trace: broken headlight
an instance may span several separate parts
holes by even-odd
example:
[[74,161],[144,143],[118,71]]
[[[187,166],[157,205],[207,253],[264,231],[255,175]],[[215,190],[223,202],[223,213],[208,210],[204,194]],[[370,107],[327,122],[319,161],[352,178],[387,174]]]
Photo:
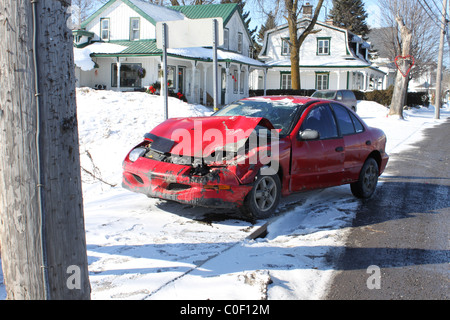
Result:
[[129,160],[133,162],[134,162],[140,157],[144,155],[147,151],[147,149],[142,147],[139,147],[132,150],[129,155]]

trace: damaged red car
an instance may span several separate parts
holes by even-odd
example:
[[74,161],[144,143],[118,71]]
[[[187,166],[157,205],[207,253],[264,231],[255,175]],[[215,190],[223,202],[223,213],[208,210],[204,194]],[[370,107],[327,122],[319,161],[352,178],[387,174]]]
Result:
[[244,214],[257,218],[267,218],[275,212],[281,197],[295,192],[348,184],[353,194],[360,198],[368,198],[374,193],[379,176],[384,171],[389,157],[385,152],[386,136],[380,129],[368,127],[358,115],[340,103],[308,97],[267,96],[242,99],[207,117],[172,118],[165,121],[144,136],[144,140],[129,152],[123,163],[123,188],[150,196],[200,206],[240,209]]

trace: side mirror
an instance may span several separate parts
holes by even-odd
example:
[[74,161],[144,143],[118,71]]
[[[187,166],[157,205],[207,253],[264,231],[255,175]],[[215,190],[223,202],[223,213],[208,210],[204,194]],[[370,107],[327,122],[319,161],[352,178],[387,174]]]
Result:
[[307,130],[301,131],[299,133],[299,138],[302,140],[315,140],[320,138],[320,135],[318,131],[309,129],[305,129]]

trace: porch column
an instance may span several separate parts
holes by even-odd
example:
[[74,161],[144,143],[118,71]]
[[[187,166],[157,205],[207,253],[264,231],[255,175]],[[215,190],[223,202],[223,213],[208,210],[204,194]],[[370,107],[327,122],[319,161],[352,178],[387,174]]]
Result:
[[229,69],[229,64],[228,62],[226,66],[225,81],[225,105],[229,104],[229,96],[228,98],[229,92],[229,80],[228,82],[229,75],[228,77],[230,68]]
[[204,66],[204,78],[203,95],[203,103],[206,107],[207,103],[207,75],[208,67],[205,63]]
[[267,81],[267,68],[262,69],[264,70],[264,96],[266,96],[266,91],[267,83],[266,79]]
[[237,92],[239,97],[241,93],[240,92],[241,76],[241,70],[242,66],[240,65],[238,65],[238,72],[237,87]]
[[120,59],[121,58],[117,57],[117,63],[116,61],[117,69],[117,91],[120,91],[120,76],[121,64]]
[[191,90],[190,95],[191,93],[192,102],[196,103],[195,88],[195,80],[196,66],[195,62],[191,62],[192,66],[191,83]]
[[366,91],[367,89],[367,79],[368,77],[366,72],[363,72],[363,91]]
[[245,66],[244,69],[244,94],[247,98],[249,95],[249,77],[250,75],[249,70],[249,66]]
[[340,80],[341,76],[340,78],[341,74],[339,70],[337,72],[337,88],[335,89],[339,90],[340,88]]

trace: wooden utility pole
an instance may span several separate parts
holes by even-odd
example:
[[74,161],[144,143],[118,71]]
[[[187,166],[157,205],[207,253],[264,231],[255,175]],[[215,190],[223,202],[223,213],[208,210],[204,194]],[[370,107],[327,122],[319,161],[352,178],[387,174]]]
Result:
[[447,0],[443,0],[442,18],[440,28],[441,28],[440,35],[440,41],[438,59],[438,63],[436,80],[435,105],[435,119],[440,119],[441,95],[442,91],[441,87],[442,83],[442,72],[443,60],[444,42],[446,23]]
[[69,0],[0,0],[0,138],[0,220],[1,254],[4,277],[8,299],[90,299],[90,288],[88,274],[80,170],[73,56],[73,41],[71,32],[66,25]]

